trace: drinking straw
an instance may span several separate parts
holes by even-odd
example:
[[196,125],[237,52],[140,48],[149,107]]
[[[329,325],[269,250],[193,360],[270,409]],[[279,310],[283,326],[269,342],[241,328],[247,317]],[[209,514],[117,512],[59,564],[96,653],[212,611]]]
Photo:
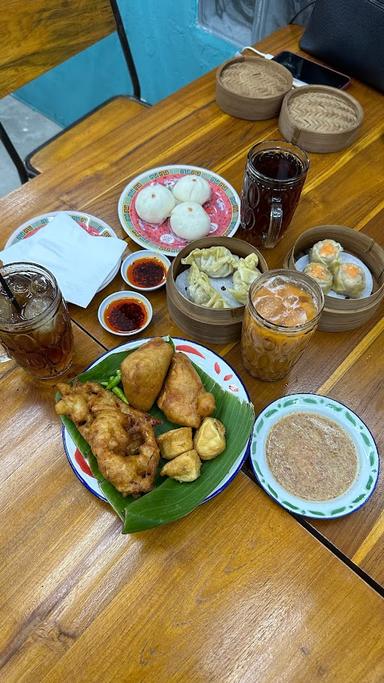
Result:
[[[5,279],[0,272],[0,282],[4,290],[6,295],[11,302],[15,309],[18,314],[21,315],[21,308],[15,297],[15,296],[8,285]],[[4,264],[0,261],[0,267]]]

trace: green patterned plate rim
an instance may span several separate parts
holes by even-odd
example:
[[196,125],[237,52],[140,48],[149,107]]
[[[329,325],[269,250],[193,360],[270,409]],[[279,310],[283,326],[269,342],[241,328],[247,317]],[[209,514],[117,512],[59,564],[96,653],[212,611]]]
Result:
[[[369,429],[364,423],[350,408],[331,398],[315,394],[292,394],[279,399],[270,404],[260,413],[255,422],[251,443],[250,456],[252,467],[256,478],[265,491],[280,505],[295,514],[318,519],[333,519],[352,513],[364,505],[372,494],[377,483],[379,471],[379,455],[375,441]],[[312,412],[331,419],[344,428],[355,444],[359,462],[359,470],[351,487],[342,495],[327,501],[310,501],[291,494],[274,478],[266,459],[266,441],[271,428],[279,419],[297,412]]]

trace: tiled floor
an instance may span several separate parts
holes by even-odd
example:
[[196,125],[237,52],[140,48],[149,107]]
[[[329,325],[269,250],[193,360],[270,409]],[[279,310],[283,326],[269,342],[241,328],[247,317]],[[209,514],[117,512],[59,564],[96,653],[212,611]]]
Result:
[[[17,150],[23,158],[34,149],[57,133],[61,129],[58,125],[11,96],[8,96],[0,100],[0,120],[7,132]],[[19,178],[14,166],[0,141],[0,197],[5,195],[20,185]]]

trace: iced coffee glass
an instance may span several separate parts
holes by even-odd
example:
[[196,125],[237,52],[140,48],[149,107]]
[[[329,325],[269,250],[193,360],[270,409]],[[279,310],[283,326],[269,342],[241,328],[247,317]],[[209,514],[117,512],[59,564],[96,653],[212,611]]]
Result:
[[9,356],[38,380],[53,379],[65,373],[72,363],[73,341],[70,317],[66,305],[54,276],[44,267],[30,263],[14,263],[2,267],[1,272],[21,308],[21,313],[17,312],[0,284],[0,342]]
[[317,327],[324,304],[324,296],[318,284],[307,275],[292,270],[276,270],[266,272],[251,285],[243,322],[241,345],[242,358],[245,368],[256,378],[267,381],[273,381],[285,377],[301,355]]

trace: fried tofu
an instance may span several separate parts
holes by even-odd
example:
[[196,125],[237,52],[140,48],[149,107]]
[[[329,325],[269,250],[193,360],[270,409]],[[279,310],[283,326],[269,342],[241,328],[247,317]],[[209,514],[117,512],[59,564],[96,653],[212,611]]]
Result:
[[193,449],[176,457],[164,465],[160,472],[161,476],[167,476],[181,482],[191,482],[196,480],[200,476],[201,462],[196,450]]
[[194,437],[194,446],[201,460],[209,460],[213,459],[223,452],[226,447],[225,428],[222,422],[215,418],[210,417],[206,417],[197,431]]
[[157,437],[157,442],[160,449],[161,457],[165,459],[170,460],[185,452],[193,449],[192,429],[189,427],[181,427],[181,428],[168,431]]

